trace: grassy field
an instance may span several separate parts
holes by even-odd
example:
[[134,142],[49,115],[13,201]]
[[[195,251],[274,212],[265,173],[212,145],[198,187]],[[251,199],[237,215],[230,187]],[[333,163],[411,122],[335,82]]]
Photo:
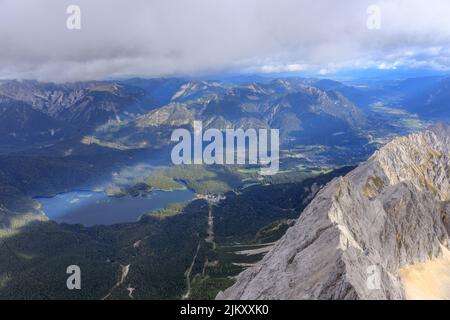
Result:
[[164,208],[144,214],[147,216],[163,219],[169,217],[182,213],[183,209],[185,208],[185,204],[171,204],[165,208]]
[[157,174],[149,177],[145,180],[145,184],[146,184],[151,188],[155,190],[159,190],[168,191],[184,189],[185,187],[181,184],[176,182],[172,177],[164,175],[165,174]]

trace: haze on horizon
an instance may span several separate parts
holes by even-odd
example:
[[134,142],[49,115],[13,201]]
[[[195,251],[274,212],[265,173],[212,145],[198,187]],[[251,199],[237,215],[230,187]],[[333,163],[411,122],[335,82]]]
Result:
[[[400,68],[426,69],[448,72],[450,65],[450,2],[443,0],[383,0],[346,0],[344,6],[341,1],[325,0],[316,1],[308,0],[216,0],[160,1],[136,0],[131,3],[124,0],[39,0],[0,0],[0,79],[21,78],[49,81],[73,81],[138,76],[148,77],[182,75],[197,75],[222,72],[261,73],[301,72],[328,75],[340,70],[371,68],[385,70]],[[66,28],[67,7],[74,4],[81,8],[81,30],[70,30]],[[367,28],[368,8],[375,4],[380,10],[380,29]]]

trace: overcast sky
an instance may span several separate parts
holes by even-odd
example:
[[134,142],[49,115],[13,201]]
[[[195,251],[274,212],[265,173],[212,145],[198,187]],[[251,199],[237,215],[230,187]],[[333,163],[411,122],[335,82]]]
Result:
[[[276,72],[313,72],[326,75],[345,68],[432,68],[438,70],[450,70],[450,0],[389,0],[385,1],[345,0],[161,0],[0,0],[0,78],[34,78],[46,81],[69,81],[134,76],[198,75],[225,72],[267,73]],[[70,30],[66,27],[67,7],[73,3],[81,8],[81,30]],[[372,16],[367,13],[369,5],[377,5],[380,10],[380,29],[368,29],[367,20]]]

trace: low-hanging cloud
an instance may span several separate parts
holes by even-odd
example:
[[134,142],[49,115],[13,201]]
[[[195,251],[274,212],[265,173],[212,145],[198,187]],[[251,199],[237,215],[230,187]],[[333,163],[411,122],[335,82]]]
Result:
[[[383,1],[347,0],[155,0],[0,0],[0,78],[34,78],[46,81],[66,81],[135,76],[192,75],[226,71],[241,72],[276,72],[312,70],[320,71],[367,67],[394,68],[402,66],[441,69],[450,69],[450,2],[446,0],[390,0]],[[81,30],[69,30],[66,26],[68,5],[78,5],[81,9]],[[369,29],[366,24],[368,17],[366,10],[371,5],[377,5],[381,12],[380,29]]]

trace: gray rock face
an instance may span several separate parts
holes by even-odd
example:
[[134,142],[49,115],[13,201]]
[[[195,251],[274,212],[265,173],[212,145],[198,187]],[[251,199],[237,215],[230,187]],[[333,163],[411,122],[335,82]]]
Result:
[[395,139],[377,152],[367,161],[344,177],[335,179],[320,191],[295,224],[264,258],[261,262],[241,273],[234,285],[218,295],[217,299],[404,299],[405,294],[399,274],[399,269],[404,266],[438,257],[442,254],[442,246],[449,247],[449,225],[450,127],[442,125],[423,132]]

